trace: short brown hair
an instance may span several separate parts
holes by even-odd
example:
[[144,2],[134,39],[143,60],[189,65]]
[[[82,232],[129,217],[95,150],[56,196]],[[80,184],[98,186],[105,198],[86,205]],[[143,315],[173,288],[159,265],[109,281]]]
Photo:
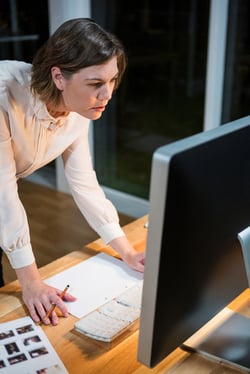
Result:
[[119,74],[115,90],[120,82],[127,65],[127,60],[123,45],[115,35],[106,31],[92,19],[88,18],[78,18],[64,22],[38,51],[35,56],[32,63],[32,67],[31,90],[39,94],[42,101],[46,102],[50,101],[56,104],[59,102],[60,93],[53,81],[51,74],[51,68],[55,66],[59,67],[65,78],[69,77],[81,69],[87,67],[94,65],[100,65],[116,55]]

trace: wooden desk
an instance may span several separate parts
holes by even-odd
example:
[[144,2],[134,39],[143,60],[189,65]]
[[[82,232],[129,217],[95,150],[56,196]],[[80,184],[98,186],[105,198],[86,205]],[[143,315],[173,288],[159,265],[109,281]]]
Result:
[[[66,319],[61,319],[59,325],[54,327],[50,326],[42,327],[70,374],[109,374],[113,373],[118,374],[137,374],[158,373],[185,374],[222,373],[226,374],[238,373],[238,371],[221,365],[221,364],[213,362],[195,353],[190,354],[179,349],[177,349],[162,362],[152,370],[140,364],[136,359],[137,355],[138,329],[134,329],[116,342],[110,344],[95,341],[81,335],[74,331],[74,324],[77,319],[71,316]],[[101,251],[114,255],[114,252],[107,246],[103,246],[102,241],[98,240],[79,250],[71,253],[39,269],[43,278],[49,277],[63,270],[80,262]],[[19,283],[15,281],[0,289],[0,322],[5,322],[14,319],[23,317],[28,314],[22,304]],[[147,217],[144,217],[124,227],[124,229],[130,240],[138,251],[143,250],[145,246],[146,235],[147,231],[144,227]],[[250,290],[248,289],[237,298],[230,306],[234,310],[244,309],[245,302],[250,299]],[[244,312],[250,314],[250,310]]]

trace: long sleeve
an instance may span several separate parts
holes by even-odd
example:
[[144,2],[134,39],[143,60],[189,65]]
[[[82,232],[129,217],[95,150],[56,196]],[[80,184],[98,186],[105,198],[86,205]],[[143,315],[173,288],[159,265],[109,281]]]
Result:
[[119,218],[116,210],[112,203],[107,199],[97,180],[95,172],[93,169],[89,148],[88,139],[88,126],[82,126],[82,132],[78,138],[63,154],[63,158],[66,176],[74,199],[80,210],[90,225],[101,237],[106,244],[115,238],[125,235],[119,224]]
[[[1,126],[2,130],[0,134],[1,135],[0,142],[0,224],[0,245],[6,253],[13,268],[23,267],[34,262],[34,256],[31,247],[29,229],[26,214],[24,208],[18,196],[16,174],[15,162],[12,149],[11,138],[7,138],[6,134],[3,133],[4,126]],[[0,120],[3,120],[2,114]]]

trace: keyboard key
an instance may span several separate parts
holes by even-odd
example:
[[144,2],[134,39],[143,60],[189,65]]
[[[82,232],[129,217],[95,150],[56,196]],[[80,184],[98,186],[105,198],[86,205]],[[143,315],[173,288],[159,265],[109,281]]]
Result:
[[94,339],[102,341],[110,342],[123,332],[127,328],[130,323],[127,321],[119,320],[115,320],[115,324],[113,318],[98,311],[94,311],[89,314],[77,322],[75,324],[76,329],[80,332]]
[[118,302],[125,305],[130,306],[137,308],[140,308],[141,306],[142,290],[143,282],[139,282],[139,283],[133,286],[127,290],[122,293],[122,294],[115,298]]
[[131,323],[138,319],[140,315],[140,308],[136,308],[127,306],[123,304],[119,303],[115,300],[111,300],[98,309],[99,312],[109,316],[115,319],[131,322]]

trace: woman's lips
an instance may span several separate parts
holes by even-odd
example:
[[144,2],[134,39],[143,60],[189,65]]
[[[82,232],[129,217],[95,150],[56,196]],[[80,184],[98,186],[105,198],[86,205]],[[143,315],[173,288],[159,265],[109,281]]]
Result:
[[99,107],[95,107],[92,109],[99,112],[103,112],[105,110],[105,106],[97,106]]

